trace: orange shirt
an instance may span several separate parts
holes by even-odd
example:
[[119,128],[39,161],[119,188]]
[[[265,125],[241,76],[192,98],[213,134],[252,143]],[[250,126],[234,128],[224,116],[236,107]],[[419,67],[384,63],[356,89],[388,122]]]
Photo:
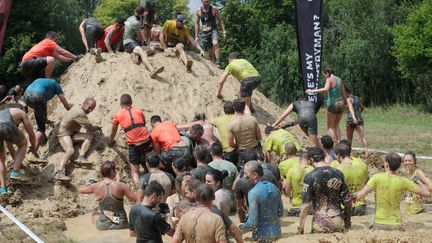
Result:
[[[97,39],[96,46],[97,48],[101,48],[104,51],[108,50],[105,44],[105,39],[111,29],[116,29],[116,25],[118,24],[112,24],[104,29],[104,32],[102,37],[98,40]],[[111,35],[110,43],[111,45],[115,43],[118,39],[122,38],[122,37],[124,30],[124,26],[123,26],[119,29],[115,30],[112,36]]]
[[56,42],[50,39],[45,39],[40,42],[34,46],[26,53],[25,54],[22,59],[23,62],[33,58],[45,57],[49,56],[53,56],[54,49],[58,46]]
[[[129,144],[138,144],[146,140],[150,137],[149,133],[146,127],[137,127],[131,130],[126,133],[126,137]],[[128,109],[123,108],[117,112],[113,117],[112,124],[116,125],[120,124],[121,129],[125,129],[132,125],[131,118],[130,114]],[[145,120],[143,111],[139,108],[131,107],[130,111],[134,120],[134,124],[144,124]]]
[[161,150],[164,151],[171,149],[173,145],[182,140],[181,139],[181,138],[174,122],[170,121],[166,121],[159,124],[159,125],[154,128],[151,135],[153,144],[154,143],[159,143],[161,146]]

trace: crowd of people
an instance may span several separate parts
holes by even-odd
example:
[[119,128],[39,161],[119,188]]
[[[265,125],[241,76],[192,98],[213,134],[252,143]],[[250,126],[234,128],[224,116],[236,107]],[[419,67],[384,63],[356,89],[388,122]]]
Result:
[[[358,133],[367,155],[368,146],[364,133],[361,102],[329,68],[323,70],[326,81],[323,88],[305,91],[308,93],[326,93],[328,135],[318,136],[317,114],[323,102],[320,97],[315,103],[302,98],[290,104],[283,114],[261,132],[251,100],[253,91],[261,82],[260,73],[246,60],[240,59],[237,52],[228,55],[228,65],[219,79],[216,96],[221,99],[224,83],[231,74],[241,82],[239,99],[223,102],[224,115],[210,120],[203,111],[197,111],[193,121],[182,124],[162,119],[158,114],[149,118],[151,130],[147,128],[146,118],[142,109],[133,105],[132,97],[128,94],[121,94],[119,108],[112,118],[112,127],[106,143],[110,147],[115,146],[119,125],[127,140],[131,188],[118,180],[117,165],[111,161],[102,162],[100,166],[101,179],[90,181],[78,191],[84,194],[94,194],[100,209],[92,215],[98,230],[130,229],[130,235],[140,242],[162,242],[163,233],[172,237],[171,242],[227,242],[231,237],[237,242],[243,242],[242,233],[252,231],[253,240],[260,242],[272,242],[282,237],[280,217],[298,217],[298,233],[303,235],[306,216],[312,214],[312,232],[342,232],[351,228],[351,216],[367,214],[365,195],[375,190],[375,219],[371,228],[390,230],[403,228],[400,206],[402,199],[407,199],[407,213],[418,213],[422,211],[421,196],[430,196],[432,182],[416,164],[416,154],[409,150],[402,159],[397,153],[389,153],[384,162],[385,171],[369,177],[368,165],[361,158],[350,155],[354,130]],[[28,51],[22,59],[22,72],[30,83],[23,95],[20,86],[13,87],[7,93],[4,86],[0,86],[2,108],[0,112],[0,196],[8,196],[7,170],[5,163],[7,149],[14,162],[9,174],[11,180],[25,182],[31,180],[21,168],[28,149],[28,142],[18,125],[23,124],[31,145],[29,151],[38,158],[38,148],[44,144],[46,127],[48,122],[47,102],[57,96],[66,110],[56,135],[64,153],[52,177],[58,181],[70,182],[71,178],[65,168],[70,161],[84,166],[93,164],[85,158],[100,128],[92,124],[87,115],[95,109],[97,101],[90,97],[84,99],[82,104],[71,107],[63,93],[61,85],[51,77],[56,59],[65,62],[78,60],[81,56],[72,54],[56,44],[56,32],[48,32],[46,38]],[[165,67],[153,67],[148,58],[156,49],[175,48],[181,60],[190,72],[192,64],[184,49],[187,42],[204,54],[197,37],[201,37],[205,49],[213,52],[215,64],[221,64],[216,19],[226,37],[225,27],[217,9],[204,0],[196,13],[195,40],[184,26],[185,17],[178,13],[174,19],[166,21],[162,28],[155,26],[156,1],[146,0],[136,8],[133,15],[127,19],[118,18],[116,22],[104,29],[97,19],[87,18],[80,24],[79,29],[86,51],[96,56],[97,63],[103,61],[101,52],[125,49],[138,64],[141,60],[153,79]],[[295,136],[285,129],[297,123],[309,139],[309,147],[303,149]],[[24,106],[18,103],[19,99],[34,111],[37,129],[35,133]],[[345,111],[347,115],[347,139],[342,139],[339,124]],[[124,205],[124,197],[136,203],[127,215]],[[297,113],[298,119],[279,126],[291,112]],[[404,160],[406,176],[398,176],[396,172]],[[285,196],[289,198],[291,207],[285,210],[281,199]],[[235,225],[229,216],[236,213],[241,224]],[[82,143],[76,157],[74,143]]]

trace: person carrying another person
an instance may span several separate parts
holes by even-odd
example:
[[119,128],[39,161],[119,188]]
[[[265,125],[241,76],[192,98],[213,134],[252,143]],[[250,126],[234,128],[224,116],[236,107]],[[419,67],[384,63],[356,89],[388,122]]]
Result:
[[334,75],[330,68],[323,68],[323,75],[325,76],[326,80],[325,84],[323,88],[315,89],[309,89],[304,92],[307,93],[321,93],[326,92],[326,102],[325,102],[327,109],[327,119],[328,135],[330,135],[337,144],[341,139],[341,133],[339,125],[341,119],[345,108],[346,99],[347,99],[344,86],[344,83],[342,79]]
[[151,78],[155,78],[157,74],[163,72],[164,68],[163,66],[155,68],[151,65],[147,55],[154,52],[149,48],[143,49],[144,38],[140,29],[140,21],[146,9],[140,5],[134,10],[134,15],[130,16],[125,23],[125,28],[123,36],[123,46],[126,52],[131,53],[132,60],[137,64],[139,64],[139,57],[146,68],[149,72]]
[[31,82],[39,78],[51,78],[51,76],[55,67],[55,61],[58,60],[62,62],[69,62],[76,61],[83,56],[81,55],[75,55],[62,48],[56,43],[56,39],[57,33],[53,31],[49,31],[46,35],[46,38],[34,46],[27,52],[23,55],[21,66],[21,70],[27,82]]
[[277,129],[271,126],[267,126],[264,131],[267,137],[264,143],[264,147],[266,162],[271,163],[272,161],[272,152],[275,152],[281,159],[285,154],[285,147],[287,143],[292,143],[295,145],[297,152],[301,149],[300,145],[298,141],[291,133],[286,130],[281,128]]
[[255,111],[251,100],[252,94],[254,89],[258,87],[261,82],[261,78],[259,73],[251,63],[244,59],[239,59],[239,52],[231,52],[228,56],[228,61],[229,63],[226,67],[223,73],[220,77],[218,81],[218,86],[216,95],[218,98],[222,98],[222,91],[224,84],[227,79],[229,75],[233,75],[241,83],[240,90],[240,98],[244,99],[251,112],[254,113]]
[[429,197],[431,194],[427,187],[419,177],[414,177],[412,180],[395,174],[401,165],[402,159],[397,153],[388,153],[384,162],[385,172],[374,174],[360,192],[353,193],[353,197],[358,200],[363,198],[370,192],[375,191],[375,217],[374,222],[371,228],[377,230],[403,230],[403,226],[402,217],[400,209],[400,204],[406,192],[414,193],[420,196]]
[[124,183],[115,180],[117,172],[115,163],[112,161],[104,161],[100,167],[100,171],[103,178],[100,181],[91,183],[78,189],[80,194],[94,194],[98,202],[99,208],[98,213],[93,215],[93,217],[97,217],[96,222],[96,228],[99,230],[104,230],[127,229],[129,226],[126,212],[124,208],[124,197],[128,198],[131,202],[136,202],[136,194]]
[[[351,227],[351,210],[352,200],[342,172],[334,168],[328,166],[324,161],[325,154],[321,148],[317,147],[308,148],[308,159],[312,161],[315,169],[309,173],[305,175],[303,183],[304,190],[303,195],[301,209],[297,226],[298,228],[298,234],[303,234],[306,217],[312,208],[313,219],[312,220],[312,233],[320,233],[343,232]],[[342,211],[342,204],[344,208]]]
[[298,119],[293,122],[290,122],[283,126],[284,127],[294,126],[294,125],[298,124],[304,133],[308,136],[310,145],[319,146],[318,135],[317,137],[318,131],[318,127],[316,114],[319,110],[321,106],[321,100],[319,96],[317,103],[309,101],[305,98],[296,101],[289,105],[283,114],[279,117],[276,120],[272,125],[272,127],[275,127],[281,123],[290,113],[294,111],[298,115]]
[[[198,44],[199,35],[202,40],[203,47],[209,54],[210,58],[214,63],[220,67],[220,61],[221,53],[218,41],[219,39],[217,30],[216,19],[218,20],[219,25],[222,30],[223,38],[226,39],[226,32],[224,23],[220,16],[218,8],[210,4],[210,0],[201,0],[202,6],[195,11],[195,40]],[[200,21],[202,26],[202,31],[200,36]]]
[[223,158],[228,161],[232,162],[233,164],[237,164],[238,162],[238,150],[230,146],[228,137],[229,131],[228,132],[229,126],[229,125],[235,118],[233,106],[233,103],[230,101],[226,101],[223,107],[224,111],[224,115],[216,118],[212,121],[213,127],[214,125],[217,129],[219,133],[220,141],[222,145],[223,149]]
[[63,91],[59,83],[55,80],[43,78],[40,78],[33,81],[27,88],[22,98],[28,107],[34,109],[34,113],[37,125],[36,139],[36,143],[35,148],[37,150],[42,142],[46,137],[45,133],[47,120],[47,102],[57,95],[66,110],[70,110],[70,106],[63,93]]
[[[63,117],[59,127],[58,136],[60,144],[65,153],[61,160],[60,164],[54,173],[54,180],[70,181],[70,177],[66,176],[65,167],[71,157],[74,153],[74,143],[83,142],[79,151],[78,158],[74,161],[82,165],[92,165],[92,163],[88,161],[84,157],[90,147],[94,137],[93,132],[101,128],[92,125],[87,116],[91,112],[96,108],[96,101],[92,98],[86,98],[81,106],[73,106]],[[87,132],[82,134],[80,131],[81,127],[85,128]]]
[[258,154],[259,156],[264,157],[262,152],[262,148],[260,142],[262,138],[261,133],[256,118],[250,115],[245,115],[245,110],[246,104],[243,99],[237,99],[233,101],[233,106],[235,113],[235,119],[229,123],[228,136],[229,144],[233,149],[238,149],[239,153],[239,162],[236,166],[240,168],[244,165],[241,164],[242,158],[242,154],[248,150],[252,150]]
[[132,97],[128,94],[123,94],[120,98],[120,103],[121,109],[115,113],[112,122],[112,127],[108,142],[108,146],[112,146],[114,143],[114,139],[116,135],[119,124],[124,131],[128,144],[128,159],[131,166],[131,170],[132,180],[135,186],[139,185],[140,166],[145,167],[144,160],[146,153],[151,151],[152,140],[146,126],[145,117],[142,109],[132,106]]
[[159,38],[162,48],[165,49],[168,47],[175,47],[176,51],[180,57],[183,64],[186,65],[187,71],[190,72],[193,64],[193,62],[187,55],[185,51],[185,46],[187,42],[192,46],[193,46],[200,51],[200,55],[203,56],[204,52],[200,46],[194,40],[191,36],[188,29],[185,25],[185,20],[186,20],[184,15],[181,14],[177,16],[175,20],[167,20],[163,26]]
[[14,143],[18,148],[13,157],[14,162],[12,170],[10,174],[10,179],[25,182],[31,180],[27,176],[20,172],[22,162],[26,155],[27,149],[27,139],[18,127],[22,123],[26,132],[28,134],[31,146],[31,151],[37,158],[38,156],[35,143],[35,135],[30,121],[27,115],[23,110],[16,108],[7,108],[0,110],[0,185],[0,196],[1,196],[7,193],[6,181],[7,175],[7,169],[5,165],[6,155],[4,143],[8,144],[8,147],[12,147]]
[[[167,205],[161,200],[166,194],[162,185],[156,181],[150,181],[145,188],[142,201],[132,207],[129,214],[130,224],[130,237],[136,237],[136,242],[138,243],[142,242],[163,243],[161,235],[166,234],[172,237],[175,231],[166,220],[166,216],[170,217],[167,211]],[[153,210],[155,207],[159,207],[159,211],[157,212]]]
[[347,117],[346,128],[347,138],[350,143],[352,142],[354,131],[357,131],[360,140],[364,148],[366,157],[368,154],[368,144],[365,136],[364,121],[361,115],[364,109],[363,105],[358,97],[352,94],[351,89],[345,86],[345,92],[347,96],[347,104],[348,108]]
[[299,157],[300,162],[295,165],[289,169],[286,175],[285,183],[283,189],[284,194],[290,198],[290,202],[292,207],[288,212],[288,216],[293,216],[298,217],[301,211],[300,207],[302,203],[303,183],[305,175],[312,171],[313,169],[309,160],[307,152],[302,152]]
[[103,61],[101,54],[101,48],[96,48],[96,44],[98,40],[102,38],[104,33],[104,29],[102,25],[96,18],[90,17],[91,18],[84,19],[81,23],[79,27],[79,29],[81,36],[82,41],[85,47],[87,52],[94,55],[97,63]]
[[101,51],[105,52],[107,51],[113,54],[114,50],[119,51],[122,47],[123,35],[125,27],[124,26],[125,19],[121,17],[116,18],[116,22],[109,26],[104,29],[102,37],[96,42],[96,47],[101,49]]
[[[365,186],[368,181],[369,177],[368,171],[368,167],[362,160],[356,159],[352,159],[350,155],[351,148],[345,144],[341,143],[336,145],[335,154],[337,159],[340,164],[337,168],[344,174],[346,184],[347,184],[350,192],[354,192],[359,191]],[[353,199],[352,206],[352,216],[361,216],[366,214],[366,201],[363,199],[358,199],[360,200]]]
[[332,163],[331,162],[336,160],[336,155],[334,151],[334,142],[331,136],[329,135],[323,135],[320,140],[321,142],[321,144],[325,152],[326,156],[324,161],[328,164]]
[[285,178],[289,170],[295,166],[299,164],[299,158],[297,155],[297,150],[298,152],[296,145],[293,143],[286,143],[285,146],[285,160],[281,161],[278,166],[279,171],[282,177]]

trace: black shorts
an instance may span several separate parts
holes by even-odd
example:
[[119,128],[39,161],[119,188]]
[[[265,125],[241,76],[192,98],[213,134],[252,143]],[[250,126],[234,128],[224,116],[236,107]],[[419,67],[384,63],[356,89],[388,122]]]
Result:
[[261,79],[258,75],[257,77],[249,77],[242,80],[241,79],[240,93],[240,97],[251,97],[254,89],[261,83]]
[[357,125],[356,122],[355,124],[353,120],[349,120],[346,122],[346,126],[352,128],[350,129],[354,129],[358,126],[363,124],[364,123],[362,119],[358,119],[357,121]]
[[37,125],[37,131],[44,133],[46,129],[47,109],[47,102],[45,97],[43,94],[33,93],[25,93],[22,99],[26,104],[28,106],[33,109],[34,109],[34,113]]
[[129,159],[129,163],[130,163],[134,165],[145,165],[145,157],[146,153],[151,152],[151,145],[152,143],[150,137],[148,140],[143,143],[139,145],[128,145]]
[[45,69],[47,65],[47,57],[39,57],[37,58],[33,58],[25,61],[21,63],[21,69],[22,73],[25,77],[27,82],[31,82],[39,78],[44,78],[45,76]]
[[146,2],[142,5],[144,8],[143,18],[141,18],[140,22],[141,28],[144,28],[145,26],[152,27],[156,10],[156,5],[155,3],[151,3],[147,1],[144,1]]
[[317,135],[318,127],[317,123],[317,119],[315,117],[314,119],[302,120],[299,121],[299,125],[302,130],[307,136],[312,135]]
[[257,155],[258,160],[264,161],[264,155],[262,149],[262,147],[260,143],[258,143],[253,149],[249,149],[241,150],[238,152],[238,161],[237,165],[239,172],[244,166],[244,155],[248,153],[251,151],[255,152]]
[[224,157],[224,161],[225,160],[232,162],[235,165],[239,164],[238,163],[239,156],[239,152],[236,150],[234,150],[230,152],[225,152],[223,153]]
[[337,100],[328,106],[327,111],[332,113],[335,114],[339,114],[343,113],[345,108],[345,104],[343,100]]
[[95,42],[101,38],[102,38],[104,31],[100,26],[92,25],[87,25],[85,29],[85,36],[86,34],[87,44],[89,49],[94,48],[95,48]]
[[204,30],[201,34],[202,44],[205,51],[206,51],[209,49],[213,48],[213,40],[218,41],[218,34],[217,29],[206,32]]
[[132,53],[135,48],[139,46],[140,46],[137,42],[133,41],[131,42],[130,42],[126,44],[123,45],[124,48],[126,52],[131,53]]
[[0,153],[1,155],[4,151],[4,141],[12,143],[16,145],[17,145],[25,138],[24,134],[20,131],[18,127],[12,124],[5,123],[7,124],[0,124]]

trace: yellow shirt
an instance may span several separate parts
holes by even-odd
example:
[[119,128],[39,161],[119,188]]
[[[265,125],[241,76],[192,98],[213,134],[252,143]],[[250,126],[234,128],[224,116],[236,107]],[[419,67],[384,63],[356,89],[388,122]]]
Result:
[[279,172],[280,170],[280,175],[284,178],[286,178],[288,171],[295,166],[299,164],[299,158],[295,156],[280,162],[278,166]]
[[264,145],[265,152],[266,151],[273,151],[280,156],[284,155],[285,153],[285,145],[288,143],[293,143],[296,147],[297,150],[300,150],[300,145],[295,137],[285,129],[277,129],[279,130],[272,131],[266,139]]
[[253,65],[246,60],[244,59],[233,59],[228,65],[225,69],[225,72],[231,75],[232,75],[240,81],[241,81],[246,78],[251,77],[255,77],[260,76],[260,75],[257,70],[253,67]]
[[299,164],[291,168],[288,172],[286,178],[285,183],[291,186],[291,203],[293,207],[299,207],[302,203],[303,183],[304,177],[305,175],[313,170],[313,167],[311,166],[304,167]]
[[[366,184],[368,180],[368,168],[366,164],[360,159],[356,158],[358,159],[353,160],[350,164],[341,163],[337,168],[338,169],[344,174],[346,184],[348,185],[350,193],[351,192],[357,192],[361,190]],[[353,201],[353,207],[357,207],[366,204],[365,199],[360,199],[362,200],[357,200]]]
[[[405,209],[409,214],[416,214],[424,210],[421,196],[418,195],[413,193],[407,193],[405,196],[405,200],[406,204]],[[416,176],[418,176],[417,172],[421,171],[421,170],[417,168],[412,175],[407,175],[405,176],[409,179],[413,179]]]
[[335,160],[331,162],[329,166],[334,168],[338,168],[340,164],[337,160]]
[[233,115],[223,115],[225,116],[218,117],[213,121],[213,125],[218,129],[222,145],[224,153],[225,152],[230,152],[234,150],[235,149],[229,146],[228,135],[229,134],[228,131],[229,126],[228,126],[235,118],[235,116]]
[[400,204],[404,196],[407,191],[412,192],[419,186],[412,181],[406,178],[399,176],[395,175],[391,175],[387,173],[379,173],[372,176],[367,185],[375,190],[375,223],[379,224],[394,225],[402,225],[402,219],[400,209]]
[[174,45],[181,42],[183,43],[187,42],[190,36],[190,34],[188,30],[185,26],[181,29],[177,28],[176,24],[176,20],[167,20],[163,26],[162,28],[162,32],[167,35],[166,36],[166,42],[169,43],[174,44]]

